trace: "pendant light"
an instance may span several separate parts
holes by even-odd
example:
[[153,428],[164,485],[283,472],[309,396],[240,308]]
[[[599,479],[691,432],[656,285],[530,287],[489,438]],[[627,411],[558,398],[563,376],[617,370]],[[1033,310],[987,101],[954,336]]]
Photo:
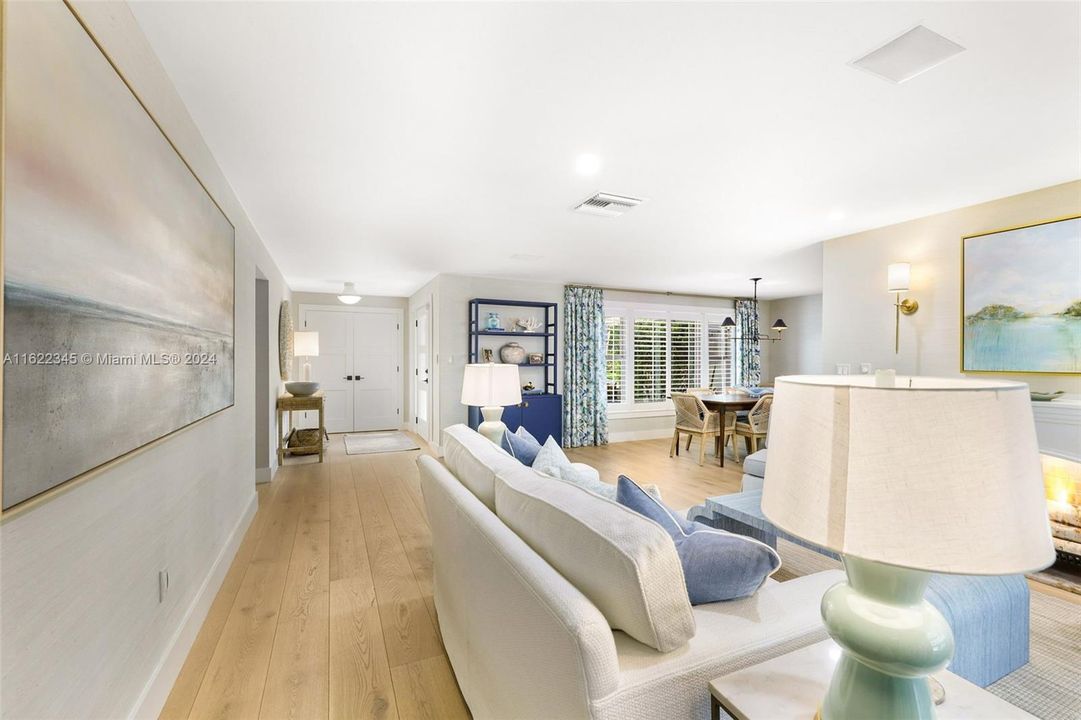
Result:
[[337,299],[344,304],[353,305],[359,302],[362,298],[357,292],[353,282],[345,282],[342,293],[337,295]]
[[[752,338],[746,338],[738,337],[734,340],[750,340],[761,341],[766,340],[773,342],[783,339],[781,333],[788,328],[787,324],[782,319],[778,318],[773,323],[770,329],[778,333],[776,337],[763,333],[758,333]],[[762,280],[762,277],[749,278],[754,283],[753,296],[752,300],[753,304],[755,317],[758,318],[758,309],[757,288],[758,282]],[[722,327],[728,328],[735,327],[736,323],[732,317],[728,316],[722,322]]]

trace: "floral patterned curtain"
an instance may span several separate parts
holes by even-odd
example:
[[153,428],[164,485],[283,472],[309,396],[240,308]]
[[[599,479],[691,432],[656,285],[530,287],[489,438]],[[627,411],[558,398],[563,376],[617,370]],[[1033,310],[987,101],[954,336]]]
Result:
[[568,447],[603,445],[608,444],[608,428],[605,374],[606,358],[606,334],[603,305],[603,290],[596,288],[566,286],[564,294],[564,325],[563,446]]
[[758,386],[761,379],[760,343],[758,339],[759,329],[755,303],[749,299],[735,299],[736,338],[738,337],[736,350],[737,356],[735,385],[746,387]]

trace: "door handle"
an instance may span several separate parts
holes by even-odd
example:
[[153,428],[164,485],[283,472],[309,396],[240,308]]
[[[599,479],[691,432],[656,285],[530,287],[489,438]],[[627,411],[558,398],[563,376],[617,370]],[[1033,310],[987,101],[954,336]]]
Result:
[[353,376],[351,375],[347,376],[345,376],[344,379],[351,381],[353,380]]
[[358,380],[363,380],[366,378],[362,376],[357,375],[354,379],[360,381]]

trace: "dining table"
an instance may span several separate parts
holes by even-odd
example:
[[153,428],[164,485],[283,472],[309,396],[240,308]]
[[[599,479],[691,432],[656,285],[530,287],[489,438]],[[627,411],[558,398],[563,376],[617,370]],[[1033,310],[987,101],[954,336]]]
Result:
[[[752,409],[760,398],[738,393],[721,393],[719,394],[704,394],[698,396],[709,411],[719,413],[723,422],[725,413]],[[719,459],[722,468],[724,465],[724,450],[722,446]]]

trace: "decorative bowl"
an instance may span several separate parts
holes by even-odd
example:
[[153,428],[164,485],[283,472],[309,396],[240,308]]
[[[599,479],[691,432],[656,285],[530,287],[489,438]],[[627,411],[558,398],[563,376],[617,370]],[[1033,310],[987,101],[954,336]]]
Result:
[[293,381],[285,383],[286,391],[292,395],[300,397],[311,396],[319,390],[319,383],[307,381]]
[[1054,392],[1041,392],[1031,391],[1030,396],[1033,401],[1048,402],[1053,400],[1065,394],[1064,391],[1059,390]]

